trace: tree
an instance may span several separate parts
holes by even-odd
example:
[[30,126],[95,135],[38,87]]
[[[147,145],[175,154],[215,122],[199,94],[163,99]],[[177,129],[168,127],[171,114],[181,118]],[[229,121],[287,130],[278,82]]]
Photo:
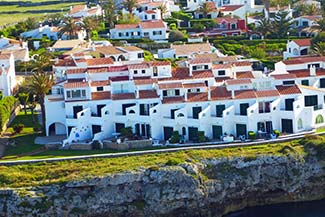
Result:
[[126,8],[126,10],[130,13],[128,14],[132,14],[133,8],[137,7],[137,1],[135,0],[125,0],[123,4],[124,8]]
[[262,18],[262,19],[258,21],[258,26],[256,27],[256,31],[261,34],[264,38],[268,38],[266,37],[270,34],[271,30],[271,23],[269,19],[267,18]]
[[19,92],[18,97],[20,102],[24,107],[24,111],[25,115],[27,114],[27,110],[26,106],[29,98],[29,94],[27,93],[22,93],[24,92],[20,93]]
[[169,11],[168,10],[167,7],[165,3],[161,4],[158,8],[160,11],[161,19],[163,19],[165,14]]
[[95,17],[85,17],[82,22],[81,28],[85,29],[85,30],[87,34],[87,38],[90,39],[91,39],[91,32],[98,29],[99,27],[99,20]]
[[45,103],[45,98],[46,94],[50,91],[53,84],[54,83],[53,76],[47,72],[35,71],[34,71],[31,77],[31,87],[36,95],[41,108],[42,117],[43,133],[45,133],[46,120],[44,119],[46,118],[45,113],[45,106],[44,101]]
[[123,14],[121,18],[119,19],[117,23],[120,24],[138,24],[140,21],[140,19],[132,14]]
[[288,13],[289,12],[284,11],[280,11],[275,15],[274,20],[271,27],[273,30],[273,34],[278,38],[284,38],[288,35],[286,34],[291,31],[292,18],[289,18]]
[[186,36],[182,31],[178,30],[174,30],[170,32],[169,35],[168,41],[171,42],[180,41],[185,39],[186,37]]
[[103,9],[105,12],[105,17],[108,24],[110,28],[113,28],[114,26],[114,22],[115,24],[117,16],[116,13],[116,6],[114,0],[109,0],[103,5]]
[[69,17],[65,19],[60,27],[59,34],[61,36],[65,34],[66,33],[68,33],[68,39],[72,39],[76,36],[77,32],[80,28],[75,22],[73,18],[71,17]]
[[317,31],[321,32],[325,31],[325,17],[322,17],[322,18],[316,21],[317,25],[311,26],[311,28],[313,31]]
[[325,56],[325,42],[320,42],[316,44],[311,52],[313,54],[319,56]]
[[208,14],[213,11],[213,8],[211,8],[209,3],[207,2],[203,2],[205,3],[202,3],[198,9],[197,10],[197,11],[202,13],[204,18],[207,18]]

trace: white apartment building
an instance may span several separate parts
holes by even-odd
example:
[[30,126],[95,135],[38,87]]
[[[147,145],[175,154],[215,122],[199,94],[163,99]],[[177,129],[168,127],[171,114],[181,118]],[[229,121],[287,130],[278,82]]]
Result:
[[8,54],[0,54],[0,91],[3,95],[4,96],[9,96],[13,94],[14,88],[16,86],[15,67],[15,62],[14,57],[12,53]]
[[186,141],[198,141],[198,131],[204,131],[205,136],[214,140],[219,140],[223,135],[246,136],[249,131],[270,134],[276,129],[284,133],[294,133],[313,129],[325,125],[324,120],[325,111],[324,104],[325,72],[325,58],[306,57],[294,60],[282,61],[276,64],[276,70],[270,76],[258,71],[254,71],[249,61],[232,59],[222,63],[215,63],[209,58],[197,58],[186,61],[183,67],[172,68],[169,62],[161,61],[156,61],[136,63],[114,63],[110,58],[90,59],[81,67],[76,64],[77,60],[65,59],[53,69],[65,73],[55,73],[60,81],[53,87],[52,94],[46,97],[46,135],[66,135],[65,144],[77,142],[109,139],[120,133],[123,127],[132,127],[133,133],[140,137],[151,138],[157,140],[168,140],[174,131],[178,131]]

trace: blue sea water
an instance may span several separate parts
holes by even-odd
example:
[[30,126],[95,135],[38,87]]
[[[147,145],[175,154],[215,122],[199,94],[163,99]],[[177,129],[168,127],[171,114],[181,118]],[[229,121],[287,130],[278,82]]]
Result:
[[224,217],[325,217],[325,200],[319,200],[321,201],[305,202],[293,203],[289,203],[274,205],[254,207],[250,207],[245,209],[238,212],[232,213]]

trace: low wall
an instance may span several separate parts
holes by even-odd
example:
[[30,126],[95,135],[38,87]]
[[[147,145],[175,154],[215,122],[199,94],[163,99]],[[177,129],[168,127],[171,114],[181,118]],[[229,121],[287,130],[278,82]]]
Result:
[[124,143],[117,144],[116,142],[104,141],[103,144],[103,148],[105,149],[122,150],[138,149],[150,147],[152,146],[152,141],[150,140],[129,140],[127,141],[122,142]]
[[92,145],[87,143],[73,143],[69,145],[69,149],[72,150],[92,150]]

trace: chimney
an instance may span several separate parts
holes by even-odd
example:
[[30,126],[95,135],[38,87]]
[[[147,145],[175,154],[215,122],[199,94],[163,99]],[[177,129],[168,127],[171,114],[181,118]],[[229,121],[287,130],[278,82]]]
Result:
[[232,99],[236,98],[235,97],[235,91],[233,90],[231,90]]
[[138,87],[136,87],[136,98],[139,99],[140,98],[139,91]]
[[208,87],[208,101],[212,100],[211,99],[211,90],[209,85]]
[[189,76],[192,77],[193,75],[193,70],[191,65],[190,64],[188,65],[189,71]]
[[188,99],[187,93],[186,89],[184,93],[185,101],[185,103]]
[[233,72],[233,79],[237,79],[237,75],[236,72],[237,68],[236,70],[236,65],[234,64],[232,68]]
[[316,76],[316,68],[313,64],[310,68],[310,76]]

